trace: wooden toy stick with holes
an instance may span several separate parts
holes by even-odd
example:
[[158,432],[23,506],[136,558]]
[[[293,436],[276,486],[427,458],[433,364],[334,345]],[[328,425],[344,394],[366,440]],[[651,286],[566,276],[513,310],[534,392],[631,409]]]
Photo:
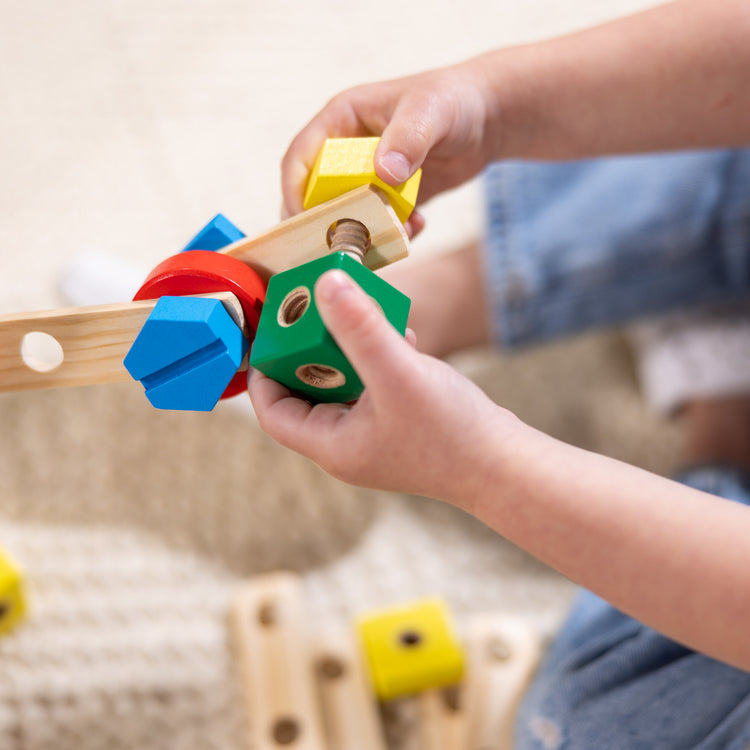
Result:
[[311,401],[352,401],[360,395],[363,385],[319,320],[312,291],[316,278],[330,268],[342,268],[375,298],[394,327],[404,334],[410,300],[371,272],[408,255],[408,240],[403,225],[416,203],[420,172],[395,189],[376,178],[373,163],[378,138],[329,139],[322,148],[308,183],[304,212],[255,237],[247,238],[220,214],[182,252],[163,261],[149,275],[131,302],[0,316],[0,392],[109,383],[133,379],[141,381],[150,402],[157,408],[210,411],[219,400],[245,390],[247,362]]
[[251,745],[258,750],[274,750],[288,745],[303,750],[387,750],[389,729],[396,729],[384,717],[398,706],[411,708],[410,732],[419,750],[510,750],[513,719],[517,705],[541,655],[541,641],[522,621],[499,614],[471,614],[461,635],[446,604],[435,597],[362,614],[351,627],[306,617],[302,581],[294,573],[274,572],[248,579],[237,592],[231,614],[232,643],[236,652],[238,675],[242,683]]

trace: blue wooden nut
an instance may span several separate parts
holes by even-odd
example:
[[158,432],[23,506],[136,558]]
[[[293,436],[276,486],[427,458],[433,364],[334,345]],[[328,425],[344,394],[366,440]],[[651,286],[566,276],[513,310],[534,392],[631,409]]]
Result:
[[183,249],[181,252],[197,250],[217,251],[247,236],[220,212],[198,232]]
[[160,298],[124,360],[124,365],[133,378],[142,382],[151,405],[161,409],[211,411],[240,366],[249,346],[248,340],[219,299],[165,296]]

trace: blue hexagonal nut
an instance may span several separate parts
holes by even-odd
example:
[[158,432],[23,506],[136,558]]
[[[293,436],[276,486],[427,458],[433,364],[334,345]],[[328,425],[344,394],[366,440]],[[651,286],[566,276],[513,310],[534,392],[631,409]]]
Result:
[[165,296],[160,299],[135,340],[124,361],[124,365],[133,378],[142,382],[151,405],[161,409],[211,411],[240,366],[249,346],[248,341],[219,299],[193,297]]
[[199,231],[181,251],[202,250],[217,251],[247,236],[228,219],[222,213],[218,214]]

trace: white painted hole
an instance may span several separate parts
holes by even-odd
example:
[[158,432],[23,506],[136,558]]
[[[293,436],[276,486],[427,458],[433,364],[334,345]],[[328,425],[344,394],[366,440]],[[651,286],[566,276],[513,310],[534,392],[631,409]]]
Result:
[[34,331],[24,335],[21,344],[21,356],[24,363],[31,370],[42,373],[48,373],[58,368],[64,360],[64,354],[62,346],[52,335],[39,331]]

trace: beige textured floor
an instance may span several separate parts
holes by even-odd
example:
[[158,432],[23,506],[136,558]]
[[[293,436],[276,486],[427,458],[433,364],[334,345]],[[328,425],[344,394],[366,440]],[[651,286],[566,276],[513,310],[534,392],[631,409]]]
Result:
[[[312,607],[346,613],[400,596],[443,593],[461,614],[480,606],[519,612],[546,636],[557,620],[571,591],[558,577],[463,515],[431,502],[351,489],[323,475],[316,467],[270,443],[247,411],[223,404],[213,415],[154,412],[134,384],[0,397],[0,540],[21,556],[31,579],[37,614],[22,633],[0,643],[0,747],[236,747],[242,741],[230,731],[238,710],[232,689],[216,697],[216,664],[225,664],[227,646],[221,636],[228,592],[240,577],[282,566],[307,573]],[[309,4],[228,0],[78,0],[71,3],[34,0],[5,7],[0,38],[0,313],[58,306],[58,282],[78,255],[91,252],[147,269],[178,249],[209,218],[221,210],[250,235],[276,224],[279,209],[278,164],[289,139],[327,98],[348,85],[449,63],[494,46],[559,32],[644,6],[631,0],[547,0],[360,4],[331,0]],[[512,357],[479,351],[459,357],[454,363],[524,419],[560,437],[664,473],[676,465],[679,429],[647,413],[638,394],[627,350],[617,334],[597,334]],[[137,690],[113,675],[128,653],[131,622],[125,610],[170,613],[181,623],[184,613],[167,595],[158,602],[132,570],[133,558],[154,559],[154,544],[175,561],[157,565],[165,591],[174,585],[196,597],[213,586],[212,606],[191,615],[210,635],[197,651],[215,671],[183,671],[173,679],[187,690],[170,702],[150,683],[149,662],[162,669],[156,639],[141,642],[143,692],[120,706],[120,724],[98,722],[91,709],[83,717],[61,685],[74,673],[79,697]],[[478,187],[471,185],[426,207],[428,229],[412,246],[415,254],[436,252],[482,230]],[[72,643],[82,620],[98,636],[84,665],[59,651],[54,682],[40,656],[55,608],[67,595],[72,614],[64,623]],[[170,646],[178,656],[193,649],[189,627]],[[138,740],[114,742],[113,727],[124,733],[139,725]],[[91,615],[101,598],[111,604],[105,615]],[[73,565],[77,586],[60,574]],[[37,730],[42,715],[50,731]]]

